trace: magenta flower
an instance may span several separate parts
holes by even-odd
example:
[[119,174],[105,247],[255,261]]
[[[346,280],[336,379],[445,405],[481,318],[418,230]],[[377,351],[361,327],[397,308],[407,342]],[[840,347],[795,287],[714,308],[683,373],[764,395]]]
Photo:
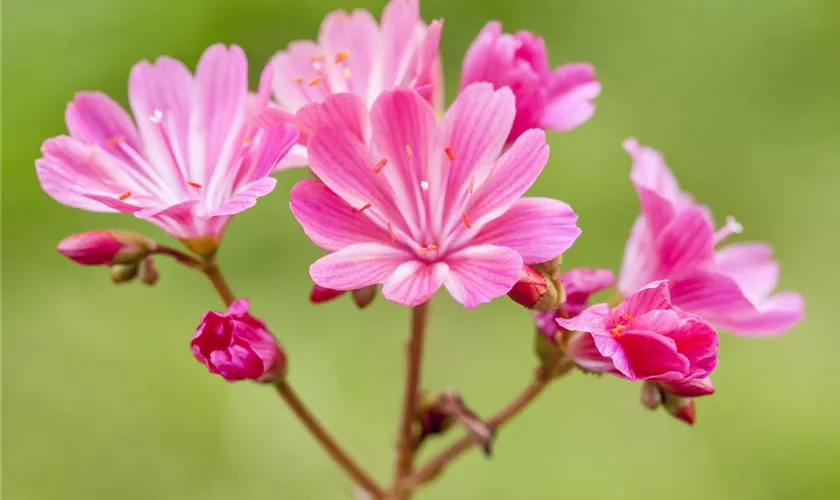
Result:
[[649,284],[628,297],[620,304],[611,310],[607,304],[596,304],[572,319],[556,319],[559,325],[568,330],[589,333],[599,353],[611,359],[618,374],[630,380],[648,380],[662,382],[684,382],[707,377],[717,364],[718,336],[714,329],[703,320],[685,313],[671,304],[667,282],[661,281]]
[[[276,182],[268,175],[297,139],[297,131],[289,124],[274,125],[265,130],[259,129],[248,119],[249,101],[246,58],[240,47],[216,45],[206,50],[200,60],[194,78],[181,62],[163,56],[153,64],[144,61],[134,66],[129,79],[129,98],[134,115],[134,120],[115,102],[101,92],[79,92],[68,106],[65,117],[70,134],[49,139],[42,146],[42,157],[35,162],[42,188],[57,201],[70,206],[98,212],[127,212],[152,222],[174,236],[188,241],[199,238],[219,240],[232,216],[254,205],[257,198],[271,192]],[[270,72],[264,72],[258,96],[250,105],[261,106],[269,100]]]
[[567,64],[551,70],[543,39],[527,31],[520,31],[513,35],[503,34],[500,22],[491,21],[481,31],[468,50],[463,62],[462,73],[462,88],[476,82],[490,82],[495,88],[508,87],[512,89],[516,97],[517,114],[508,140],[513,141],[521,134],[532,127],[558,131],[568,131],[584,123],[594,114],[595,106],[592,101],[600,94],[601,87],[595,76],[593,67],[586,63]]
[[[420,17],[418,0],[392,0],[383,8],[381,26],[367,10],[358,9],[349,14],[344,11],[331,12],[322,22],[317,41],[300,40],[290,43],[286,50],[277,52],[270,63],[274,69],[273,90],[275,100],[285,115],[275,113],[268,121],[293,120],[296,112],[307,104],[320,102],[333,93],[353,93],[361,98],[367,108],[384,91],[399,88],[413,88],[438,108],[443,104],[442,71],[438,49],[443,21],[435,21],[427,26]],[[283,166],[300,166],[308,164],[305,137],[283,162]]]
[[210,311],[205,314],[191,342],[191,349],[196,359],[207,366],[211,373],[218,374],[229,381],[250,380],[267,381],[284,373],[286,360],[285,354],[273,335],[262,321],[249,314],[249,300],[241,299],[232,303],[225,313]]
[[743,229],[730,217],[723,228],[715,232],[709,209],[695,203],[690,195],[681,191],[676,180],[659,152],[639,145],[633,138],[623,144],[633,160],[631,178],[640,198],[641,212],[634,225],[627,243],[618,284],[619,290],[626,296],[653,280],[669,280],[673,303],[683,309],[699,316],[719,327],[744,335],[776,334],[785,332],[804,318],[804,300],[797,292],[773,293],[779,274],[779,264],[773,260],[771,247],[763,243],[735,243],[716,250],[716,246],[729,235]]
[[[302,111],[319,124],[309,144],[311,169],[324,183],[308,180],[298,183],[291,193],[291,208],[312,242],[331,253],[311,265],[310,274],[316,285],[337,290],[353,290],[381,282],[385,298],[411,307],[423,303],[443,285],[457,301],[469,308],[507,293],[518,280],[523,263],[543,263],[568,250],[579,234],[574,213],[565,202],[543,198],[521,198],[543,169],[549,154],[543,131],[533,129],[523,134],[508,150],[502,151],[515,115],[514,98],[509,88],[496,91],[489,84],[477,84],[461,92],[438,126],[433,107],[413,90],[385,91],[372,106],[369,119],[363,101],[349,94],[332,96],[322,105],[311,105]],[[369,130],[371,140],[366,142],[364,130]]]

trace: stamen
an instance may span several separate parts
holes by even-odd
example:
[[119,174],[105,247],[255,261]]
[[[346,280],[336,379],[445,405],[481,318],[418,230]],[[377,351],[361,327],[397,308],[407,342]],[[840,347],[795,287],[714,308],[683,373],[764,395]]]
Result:
[[429,253],[437,251],[438,249],[437,245],[433,244],[431,244],[427,246],[428,247],[418,249],[417,251],[421,253]]
[[461,215],[462,220],[464,224],[467,229],[471,229],[472,227],[469,220],[467,215],[466,212],[462,212]]
[[335,63],[338,64],[347,60],[350,56],[349,52],[345,51],[340,51],[336,53],[335,59]]
[[297,76],[293,78],[293,82],[299,85],[303,84],[305,80],[304,79],[302,76]]
[[405,147],[407,158],[409,159],[413,158],[413,152],[411,147],[409,146],[411,145],[406,144]]
[[392,242],[396,242],[396,239],[395,234],[393,230],[391,221],[387,221],[387,228],[389,233],[390,239],[391,237]]
[[106,143],[107,146],[112,147],[118,145],[123,142],[126,141],[126,137],[123,135],[118,135],[113,137],[112,137],[107,140]]
[[728,216],[726,219],[725,225],[714,234],[714,244],[717,245],[725,239],[732,234],[740,234],[744,229],[742,225],[732,216]]
[[381,158],[374,167],[372,171],[375,174],[377,174],[384,169],[388,162],[387,158]]
[[132,192],[130,191],[126,191],[118,196],[119,201],[123,201],[127,199],[132,196]]
[[346,80],[350,80],[351,78],[351,72],[349,67],[345,67],[343,70],[342,74],[344,79]]
[[446,147],[444,151],[445,151],[446,156],[448,157],[450,161],[455,161],[455,156],[454,152],[451,147]]
[[422,190],[427,191],[428,191],[429,187],[429,182],[426,180],[424,180],[420,182],[420,186]]
[[153,114],[149,117],[150,121],[156,124],[157,124],[161,123],[163,115],[163,112],[158,108],[154,109]]
[[616,338],[621,336],[622,332],[627,329],[626,328],[626,327],[622,325],[617,326],[611,330],[612,333]]
[[626,313],[622,316],[628,321],[632,321],[634,320],[634,316]]
[[243,142],[249,146],[253,146],[254,145],[253,141],[249,138],[245,137],[244,139],[243,137]]
[[308,84],[310,87],[314,87],[320,83],[324,80],[323,76],[317,76],[317,77],[309,81]]
[[360,213],[372,207],[372,203],[366,203],[365,205],[358,209],[357,208],[357,213]]
[[472,194],[474,190],[475,184],[475,178],[473,175],[470,179],[469,185],[468,188],[468,194]]
[[196,182],[192,181],[186,181],[186,184],[196,188],[202,188],[202,185]]
[[326,56],[323,54],[315,54],[317,55],[313,55],[310,59],[312,63],[319,62],[325,60]]

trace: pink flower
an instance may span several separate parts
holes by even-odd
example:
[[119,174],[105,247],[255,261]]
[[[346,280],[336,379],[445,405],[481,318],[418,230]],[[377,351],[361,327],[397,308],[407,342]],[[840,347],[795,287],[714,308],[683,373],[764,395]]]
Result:
[[528,129],[537,128],[559,131],[568,131],[584,123],[594,114],[595,106],[592,101],[600,94],[601,87],[595,76],[593,67],[586,63],[567,64],[551,70],[543,39],[527,31],[520,31],[513,35],[503,34],[500,22],[491,21],[481,31],[468,50],[463,62],[462,75],[462,87],[481,81],[492,83],[495,88],[510,87],[516,96],[517,114],[508,140],[512,141]]
[[[134,115],[134,120],[116,103],[104,94],[96,92],[79,92],[68,106],[65,117],[70,134],[49,139],[42,146],[42,157],[36,161],[36,169],[43,189],[60,203],[91,211],[132,213],[161,227],[170,234],[182,239],[220,239],[231,216],[254,205],[257,198],[271,192],[276,182],[268,175],[297,139],[297,131],[289,124],[278,124],[260,131],[248,119],[248,100],[247,61],[241,48],[215,45],[204,51],[194,77],[181,62],[163,56],[153,64],[144,61],[134,66],[129,79],[129,99]],[[264,72],[255,106],[265,105],[269,98],[270,72]]]
[[105,230],[96,230],[69,236],[60,242],[57,249],[63,255],[81,264],[93,266],[110,265],[121,250],[128,246],[113,237],[111,231]]
[[715,232],[709,208],[696,204],[690,195],[681,191],[677,182],[658,151],[639,145],[633,138],[624,142],[624,147],[634,161],[631,178],[640,198],[641,212],[634,225],[627,243],[618,286],[619,290],[626,296],[653,280],[669,280],[673,304],[718,326],[743,335],[781,334],[803,319],[804,300],[797,292],[772,293],[778,280],[779,264],[773,260],[771,247],[763,243],[735,243],[716,250],[717,246],[730,234],[740,232],[742,227],[730,217],[722,229]]
[[561,318],[564,312],[570,318],[577,316],[587,307],[590,296],[614,285],[615,277],[612,271],[607,269],[574,268],[560,275],[560,279],[566,294],[566,299],[561,309],[544,312],[532,312],[538,330],[547,338],[553,340],[560,328],[554,319]]
[[667,283],[662,281],[649,284],[627,298],[612,310],[605,304],[594,305],[572,319],[556,319],[559,325],[567,330],[590,333],[595,346],[600,354],[611,359],[616,371],[626,379],[679,383],[707,377],[717,364],[718,336],[712,327],[701,319],[688,315],[671,304]]
[[262,321],[249,314],[249,300],[241,299],[232,303],[225,313],[210,311],[205,314],[191,342],[191,349],[196,359],[207,366],[208,370],[212,373],[218,374],[229,381],[250,380],[267,381],[277,376],[282,376],[286,361],[285,354],[273,335]]
[[[579,235],[574,212],[564,202],[543,198],[521,198],[543,169],[549,153],[542,130],[529,130],[502,154],[515,112],[513,95],[508,88],[495,91],[488,84],[477,84],[461,92],[438,126],[432,105],[411,90],[386,91],[374,102],[369,116],[360,98],[349,94],[332,96],[323,103],[307,107],[301,112],[319,123],[309,144],[312,171],[324,182],[302,180],[291,193],[291,209],[313,243],[331,253],[311,265],[310,274],[317,285],[337,290],[353,290],[381,282],[385,298],[411,307],[426,301],[443,285],[457,301],[469,308],[507,293],[518,280],[523,264],[546,262],[567,250]],[[362,131],[369,128],[370,148]]]
[[[358,9],[349,14],[343,11],[331,12],[322,22],[317,42],[302,40],[291,42],[286,50],[277,52],[270,63],[274,69],[273,91],[275,100],[283,111],[293,114],[307,104],[324,101],[326,97],[334,93],[353,93],[361,98],[367,108],[384,91],[399,88],[414,88],[439,109],[443,103],[442,72],[438,50],[443,21],[435,21],[427,26],[420,17],[418,0],[391,0],[384,8],[380,26],[367,10]],[[299,166],[308,164],[305,141],[301,142],[284,162],[282,166]]]

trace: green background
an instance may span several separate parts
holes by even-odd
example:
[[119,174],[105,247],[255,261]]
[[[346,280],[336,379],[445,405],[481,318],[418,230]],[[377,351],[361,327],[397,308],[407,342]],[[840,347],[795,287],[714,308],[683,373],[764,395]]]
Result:
[[[664,151],[683,186],[723,216],[734,213],[746,228],[743,238],[771,241],[783,266],[782,287],[800,290],[808,300],[807,321],[781,338],[747,339],[724,334],[715,378],[718,394],[698,401],[698,424],[693,428],[638,404],[638,386],[611,378],[575,374],[555,384],[541,401],[499,434],[491,461],[472,451],[419,496],[428,499],[652,499],[779,499],[840,497],[840,373],[835,358],[840,346],[836,320],[840,150],[840,2],[832,0],[464,1],[426,0],[421,7],[425,18],[446,18],[442,45],[449,100],[457,87],[461,56],[482,25],[490,18],[501,19],[508,30],[529,29],[545,36],[553,62],[593,61],[604,89],[595,118],[570,134],[550,134],[553,155],[532,193],[562,198],[577,210],[584,233],[566,259],[572,265],[617,267],[637,206],[620,141],[631,135]],[[329,10],[364,6],[379,14],[383,1],[213,1],[7,0],[2,5],[2,165],[3,491],[8,499],[350,499],[350,483],[309,438],[270,389],[250,384],[227,384],[207,372],[191,358],[187,344],[202,313],[221,304],[201,275],[159,259],[162,278],[154,289],[135,284],[114,288],[103,269],[81,268],[61,257],[53,248],[66,234],[104,227],[131,228],[164,240],[158,229],[125,215],[93,214],[61,206],[41,192],[32,167],[42,140],[64,132],[63,108],[76,90],[101,89],[125,104],[127,75],[134,62],[167,53],[193,65],[204,48],[217,41],[241,44],[249,55],[253,80],[270,56],[293,39],[314,37],[321,19]],[[380,299],[362,314],[346,299],[321,307],[309,306],[307,266],[320,254],[297,226],[287,207],[289,189],[305,172],[281,173],[276,191],[232,223],[219,259],[237,294],[252,298],[255,313],[265,318],[289,351],[292,382],[321,418],[379,478],[389,477],[402,374],[401,345],[406,336],[408,311]],[[425,380],[430,389],[459,388],[478,413],[489,414],[521,388],[534,368],[530,316],[506,299],[467,312],[442,293],[434,301]]]

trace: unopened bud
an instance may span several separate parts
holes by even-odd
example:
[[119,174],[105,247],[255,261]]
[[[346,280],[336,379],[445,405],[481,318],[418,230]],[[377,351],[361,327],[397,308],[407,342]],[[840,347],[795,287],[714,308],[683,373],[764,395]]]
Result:
[[139,277],[142,283],[150,286],[155,284],[158,280],[160,275],[154,263],[152,256],[149,256],[140,264]]
[[124,231],[102,230],[96,230],[84,233],[74,234],[61,241],[56,248],[60,253],[80,264],[93,266],[108,265],[117,262],[135,262],[145,257],[154,249],[155,243],[151,240],[137,234]]
[[139,269],[139,264],[135,262],[136,263],[118,263],[114,264],[109,267],[109,274],[111,279],[114,284],[119,284],[128,282],[132,280],[137,276]]
[[548,311],[556,308],[559,303],[560,295],[556,285],[553,280],[529,266],[523,266],[521,271],[519,280],[508,293],[508,296],[516,302],[526,307],[537,311]]
[[466,405],[460,395],[455,391],[449,389],[438,397],[432,409],[443,415],[451,417],[456,422],[463,426],[473,438],[475,442],[479,445],[487,456],[490,456],[492,451],[492,441],[496,431],[485,422],[473,411]]
[[546,274],[553,278],[557,276],[559,272],[563,260],[561,254],[553,259],[539,264],[534,264],[532,267],[539,272]]
[[330,301],[345,293],[345,291],[336,290],[319,286],[320,285],[314,284],[310,294],[309,299],[312,304],[317,304]]
[[352,291],[352,297],[354,302],[358,308],[363,309],[370,305],[375,298],[378,292],[378,288],[377,285],[371,285],[366,287]]
[[653,410],[659,407],[662,403],[663,398],[662,393],[658,385],[652,382],[645,382],[642,387],[641,396],[641,401],[642,405],[649,409]]
[[695,379],[687,381],[668,383],[659,383],[660,387],[667,393],[686,398],[689,397],[699,397],[713,394],[715,390],[714,386],[710,378],[708,377],[701,379]]
[[696,412],[695,403],[693,398],[684,398],[672,395],[666,393],[665,396],[664,406],[669,413],[676,418],[685,422],[690,425],[694,424],[696,416]]

